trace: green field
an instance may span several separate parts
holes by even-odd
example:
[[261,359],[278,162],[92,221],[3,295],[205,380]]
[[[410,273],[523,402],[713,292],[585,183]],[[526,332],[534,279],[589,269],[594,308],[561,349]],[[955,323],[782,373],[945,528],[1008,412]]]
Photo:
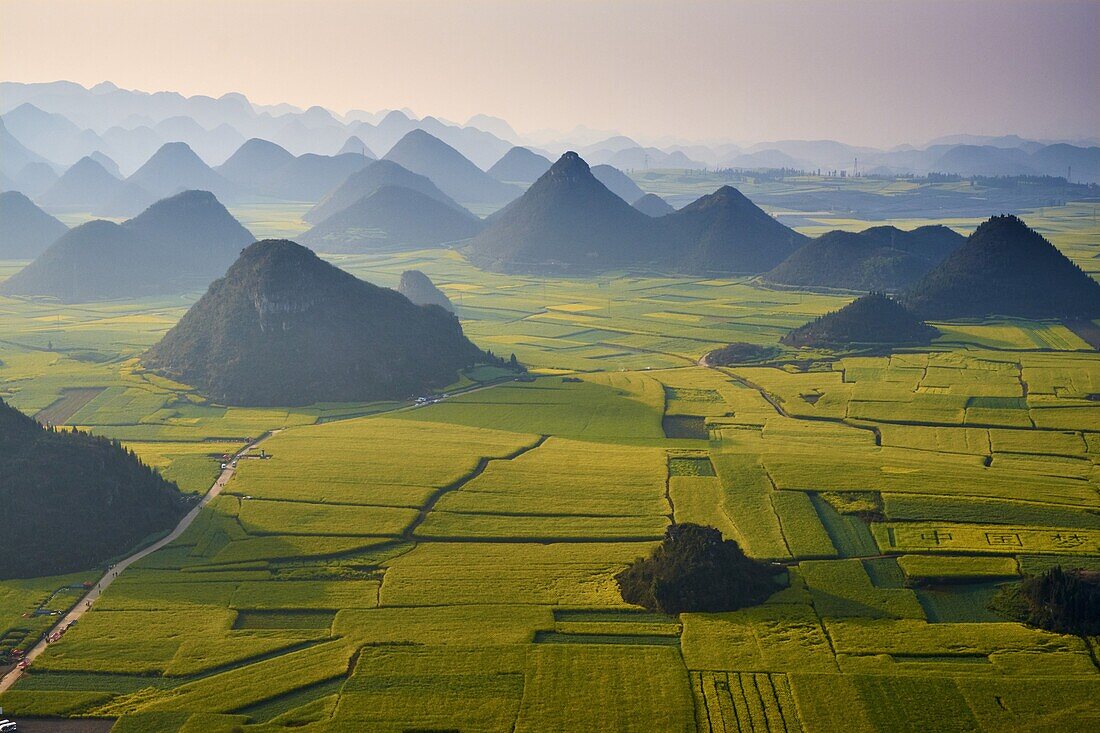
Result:
[[[1100,727],[1100,641],[1039,631],[997,617],[985,607],[996,586],[1050,564],[1100,568],[1100,355],[1059,323],[1000,321],[946,324],[930,348],[871,357],[787,351],[771,365],[710,370],[696,365],[704,352],[735,340],[774,345],[787,330],[848,302],[851,296],[765,289],[749,281],[614,275],[598,280],[511,277],[478,271],[450,250],[330,258],[364,279],[392,287],[406,268],[423,269],[451,299],[471,340],[499,354],[515,353],[538,378],[459,393],[434,405],[366,404],[257,409],[211,405],[194,390],[142,371],[138,358],[198,297],[67,305],[0,298],[0,395],[22,410],[120,439],[187,491],[202,492],[216,476],[222,455],[267,432],[266,460],[245,458],[231,483],[178,540],[126,571],[77,625],[43,655],[0,704],[9,716],[107,718],[117,731],[659,731],[1086,730]],[[712,524],[754,556],[785,564],[789,584],[760,606],[730,613],[661,617],[624,604],[612,578],[630,561],[649,552],[672,520]],[[0,649],[41,633],[49,617],[25,617],[63,587],[95,576],[95,570],[72,577],[0,582]],[[1024,217],[1082,264],[1097,260],[1100,236],[1084,206],[1069,205]],[[256,207],[239,214],[264,235],[294,234],[301,210]],[[653,178],[642,187],[686,193],[714,183]],[[825,216],[804,230],[864,225]],[[485,370],[465,375],[458,388],[499,377]],[[61,399],[96,388],[71,414]]]

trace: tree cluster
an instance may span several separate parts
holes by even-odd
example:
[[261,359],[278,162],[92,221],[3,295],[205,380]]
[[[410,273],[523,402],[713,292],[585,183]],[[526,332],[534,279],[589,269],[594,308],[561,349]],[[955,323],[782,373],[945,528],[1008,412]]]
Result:
[[729,611],[760,603],[778,589],[774,581],[775,569],[769,565],[747,557],[735,541],[723,539],[720,531],[714,528],[690,523],[669,525],[662,542],[648,558],[638,558],[626,569],[615,576],[623,600],[653,611],[669,614],[685,612],[712,612]]
[[1026,606],[1026,623],[1050,631],[1088,636],[1100,634],[1100,573],[1077,570],[1066,570],[1058,565],[1040,575],[1025,579],[1021,585],[1019,594]]

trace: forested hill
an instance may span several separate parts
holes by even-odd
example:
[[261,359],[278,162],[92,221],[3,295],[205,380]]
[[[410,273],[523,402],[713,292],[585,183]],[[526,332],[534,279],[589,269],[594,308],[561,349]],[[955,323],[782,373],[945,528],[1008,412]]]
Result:
[[1100,285],[1042,236],[1014,215],[993,216],[977,228],[963,245],[917,283],[905,296],[904,303],[925,318],[960,318],[996,315],[1029,318],[1100,318]]
[[238,260],[143,358],[150,367],[194,386],[219,403],[259,406],[368,401],[406,397],[456,381],[459,369],[490,358],[467,340],[456,317],[440,308],[422,308],[395,291],[368,283],[322,260],[305,247],[286,240],[266,240],[247,247]]
[[131,548],[144,538],[171,528],[185,511],[188,504],[177,488],[114,441],[81,432],[56,431],[39,425],[36,421],[0,400],[0,524],[3,534],[3,549],[0,553],[0,579],[60,574],[90,568]]
[[843,349],[862,344],[888,344],[893,345],[928,344],[937,333],[936,329],[926,324],[896,301],[881,293],[873,292],[790,332],[781,339],[782,343],[793,346],[838,349]]

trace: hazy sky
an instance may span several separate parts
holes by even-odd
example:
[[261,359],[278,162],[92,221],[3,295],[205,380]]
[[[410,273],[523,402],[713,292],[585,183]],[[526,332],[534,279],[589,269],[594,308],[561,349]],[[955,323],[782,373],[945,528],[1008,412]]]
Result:
[[344,0],[48,1],[0,0],[0,79],[22,81],[72,80],[88,85],[107,79],[124,87],[212,95],[238,90],[259,103],[320,104],[338,111],[405,107],[462,122],[478,111],[502,116],[521,132],[547,128],[568,129],[579,123],[636,135],[750,141],[789,138],[831,138],[866,144],[918,143],[941,134],[962,132],[1050,137],[1087,137],[1100,133],[1100,2],[985,0],[692,1],[490,0],[355,2]]

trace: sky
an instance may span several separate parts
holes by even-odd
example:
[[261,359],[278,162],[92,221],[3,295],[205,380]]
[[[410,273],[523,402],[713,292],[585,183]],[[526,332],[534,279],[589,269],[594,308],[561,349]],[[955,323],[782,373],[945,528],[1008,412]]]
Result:
[[0,0],[0,80],[31,82],[67,79],[89,86],[107,79],[125,88],[217,96],[236,90],[258,103],[318,104],[334,110],[403,108],[462,122],[478,112],[504,117],[520,132],[588,126],[646,138],[749,141],[826,138],[867,145],[918,144],[947,133],[1015,134],[1040,139],[1075,139],[1100,136],[1100,2],[1049,0],[668,0],[405,0],[386,2],[335,0],[163,0],[135,2],[119,0]]

